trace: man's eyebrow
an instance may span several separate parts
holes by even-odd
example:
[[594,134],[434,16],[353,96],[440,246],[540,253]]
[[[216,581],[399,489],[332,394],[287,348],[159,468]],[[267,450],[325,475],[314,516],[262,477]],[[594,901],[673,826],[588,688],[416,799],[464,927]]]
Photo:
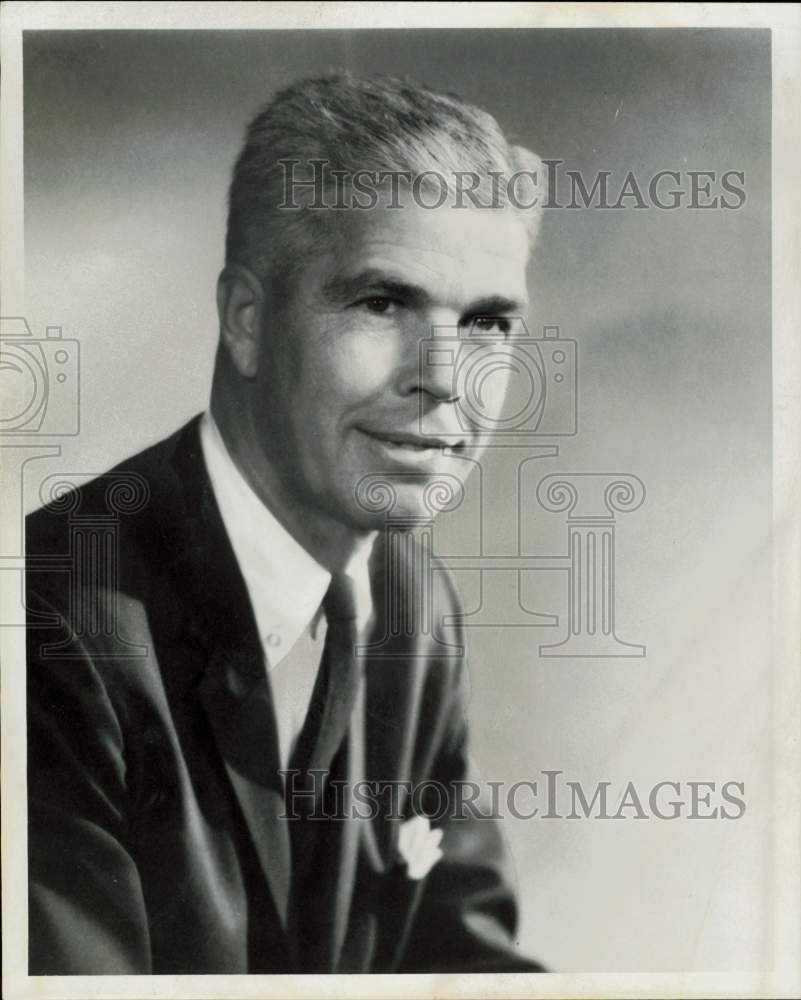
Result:
[[424,305],[430,301],[430,295],[424,288],[409,282],[389,272],[376,268],[369,268],[352,275],[337,275],[324,284],[324,295],[331,300],[343,302],[350,301],[367,292],[378,293],[397,298],[410,305]]
[[467,317],[489,317],[505,315],[519,315],[527,308],[528,302],[524,299],[510,298],[505,296],[493,295],[476,300],[463,310],[463,315]]

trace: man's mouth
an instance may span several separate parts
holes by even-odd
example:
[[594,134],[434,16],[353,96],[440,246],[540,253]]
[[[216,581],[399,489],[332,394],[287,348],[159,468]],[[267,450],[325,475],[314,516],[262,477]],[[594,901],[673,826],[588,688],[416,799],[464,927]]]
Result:
[[449,449],[458,452],[464,449],[466,443],[462,440],[452,439],[448,436],[439,437],[392,430],[387,431],[363,428],[359,428],[363,433],[385,445],[402,450],[407,451],[411,454],[417,453],[422,454],[435,452]]

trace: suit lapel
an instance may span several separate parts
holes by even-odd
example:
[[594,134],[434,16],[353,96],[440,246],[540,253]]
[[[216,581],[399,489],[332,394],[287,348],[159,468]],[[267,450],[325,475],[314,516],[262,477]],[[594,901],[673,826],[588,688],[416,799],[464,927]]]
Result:
[[268,881],[281,922],[286,928],[291,861],[289,837],[284,811],[284,800],[279,768],[277,742],[271,695],[262,660],[247,650],[233,650],[217,648],[199,686],[201,699],[212,726],[216,741],[251,837],[263,871]]
[[281,818],[284,804],[275,713],[261,647],[248,593],[222,522],[202,458],[197,419],[188,425],[178,441],[173,457],[182,509],[178,515],[173,512],[166,529],[174,531],[178,523],[178,537],[170,540],[169,548],[177,553],[172,566],[175,589],[180,596],[182,628],[206,655],[197,690],[212,727],[214,737],[272,895],[278,916],[286,929],[290,868],[290,844],[286,820]]
[[331,924],[331,970],[337,971],[347,932],[356,876],[359,847],[365,822],[354,816],[354,790],[365,779],[364,704],[365,686],[362,680],[358,693],[348,737],[348,769],[344,809],[347,819],[343,822],[337,860],[340,874],[336,886]]
[[309,851],[324,849],[326,864],[316,888],[315,907],[320,908],[315,920],[315,927],[319,928],[319,939],[313,943],[316,962],[315,969],[325,973],[337,973],[347,933],[356,877],[359,848],[364,822],[355,816],[354,788],[364,779],[363,703],[364,685],[360,684],[356,699],[351,723],[343,750],[336,761],[342,765],[332,777],[343,782],[337,817],[324,824],[311,821],[313,838],[307,845]]

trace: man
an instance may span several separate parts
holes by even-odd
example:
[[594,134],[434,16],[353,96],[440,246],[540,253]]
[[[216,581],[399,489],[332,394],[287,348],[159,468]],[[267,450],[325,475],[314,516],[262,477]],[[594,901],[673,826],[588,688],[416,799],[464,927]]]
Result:
[[[411,83],[389,79],[357,80],[345,75],[306,81],[278,95],[249,129],[231,184],[225,267],[217,284],[220,337],[209,411],[166,440],[32,515],[28,522],[30,970],[31,974],[504,971],[537,970],[514,946],[515,906],[496,825],[453,808],[466,772],[465,680],[458,598],[445,573],[424,574],[414,547],[386,543],[383,513],[365,499],[364,484],[381,481],[393,497],[393,518],[419,519],[438,474],[464,475],[479,453],[477,429],[464,419],[451,368],[420,365],[420,342],[438,328],[478,329],[501,339],[526,302],[525,272],[537,217],[511,205],[496,180],[537,164],[533,154],[509,146],[489,114]],[[469,175],[474,197],[432,207],[431,182]],[[394,801],[360,812],[355,790],[380,786],[399,790]],[[431,585],[434,629],[400,611]],[[449,795],[445,810],[416,793],[424,785]],[[367,207],[348,201],[359,170]]]

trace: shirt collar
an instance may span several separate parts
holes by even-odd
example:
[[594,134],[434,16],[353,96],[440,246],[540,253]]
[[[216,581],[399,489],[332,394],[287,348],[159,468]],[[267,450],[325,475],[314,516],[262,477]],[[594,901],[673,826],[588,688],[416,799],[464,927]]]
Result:
[[[332,576],[296,541],[258,497],[231,458],[211,413],[207,411],[200,421],[200,436],[202,452],[217,503],[249,594],[261,641],[266,646],[271,666],[275,666],[287,654],[306,628],[317,621],[321,604]],[[358,627],[363,630],[373,613],[368,564],[373,538],[359,548],[345,570],[355,583]]]

